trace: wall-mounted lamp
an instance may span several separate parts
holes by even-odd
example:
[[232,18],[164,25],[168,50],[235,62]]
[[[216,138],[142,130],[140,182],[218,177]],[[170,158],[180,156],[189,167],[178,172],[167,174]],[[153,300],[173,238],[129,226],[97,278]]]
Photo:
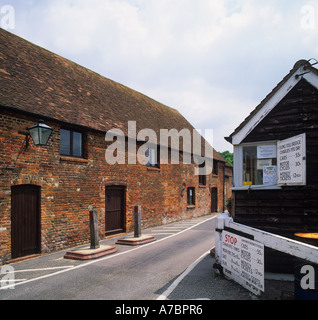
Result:
[[30,137],[31,137],[35,145],[38,146],[40,145],[43,146],[47,144],[50,137],[53,131],[54,130],[50,127],[44,124],[43,120],[39,120],[39,122],[35,125],[30,128],[27,128],[28,132],[19,132],[20,134],[24,134],[26,137],[26,144],[25,149],[27,149],[29,145],[29,141]]

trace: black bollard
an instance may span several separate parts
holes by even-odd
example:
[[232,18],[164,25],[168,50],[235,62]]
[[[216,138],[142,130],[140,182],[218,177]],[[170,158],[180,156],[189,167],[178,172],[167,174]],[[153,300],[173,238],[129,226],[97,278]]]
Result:
[[90,223],[90,232],[91,244],[90,248],[92,249],[96,249],[100,248],[99,242],[98,227],[98,217],[97,210],[93,209],[93,207],[91,206],[89,207]]
[[141,206],[135,206],[134,209],[134,237],[137,238],[141,237]]

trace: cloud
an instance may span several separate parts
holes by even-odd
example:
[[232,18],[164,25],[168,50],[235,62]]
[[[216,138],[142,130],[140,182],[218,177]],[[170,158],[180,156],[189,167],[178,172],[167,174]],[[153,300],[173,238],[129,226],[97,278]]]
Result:
[[307,59],[318,56],[318,6],[315,1],[305,0],[294,1],[286,0],[220,0],[216,1],[206,0],[195,1],[189,0],[43,0],[12,1],[17,15],[16,29],[14,32],[29,40],[114,80],[122,83],[178,110],[197,128],[205,128],[214,129],[214,137],[215,147],[221,151],[231,147],[223,138],[231,133],[239,124],[291,69],[296,61],[303,58]]

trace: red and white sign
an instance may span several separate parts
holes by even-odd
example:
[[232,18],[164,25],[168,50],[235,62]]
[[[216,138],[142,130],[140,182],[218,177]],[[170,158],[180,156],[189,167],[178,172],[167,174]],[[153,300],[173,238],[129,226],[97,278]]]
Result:
[[248,239],[226,231],[222,231],[222,267],[229,272],[225,273],[231,277],[232,274],[236,278],[240,278],[243,284],[244,283],[248,285],[244,286],[253,291],[253,287],[258,290],[264,291],[264,245],[255,241]]

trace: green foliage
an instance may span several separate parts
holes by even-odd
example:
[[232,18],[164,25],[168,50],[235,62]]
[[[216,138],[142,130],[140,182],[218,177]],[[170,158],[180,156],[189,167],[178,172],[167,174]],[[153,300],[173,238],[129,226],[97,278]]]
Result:
[[233,165],[233,153],[231,153],[227,150],[228,151],[220,152],[220,155],[228,162],[232,165]]

